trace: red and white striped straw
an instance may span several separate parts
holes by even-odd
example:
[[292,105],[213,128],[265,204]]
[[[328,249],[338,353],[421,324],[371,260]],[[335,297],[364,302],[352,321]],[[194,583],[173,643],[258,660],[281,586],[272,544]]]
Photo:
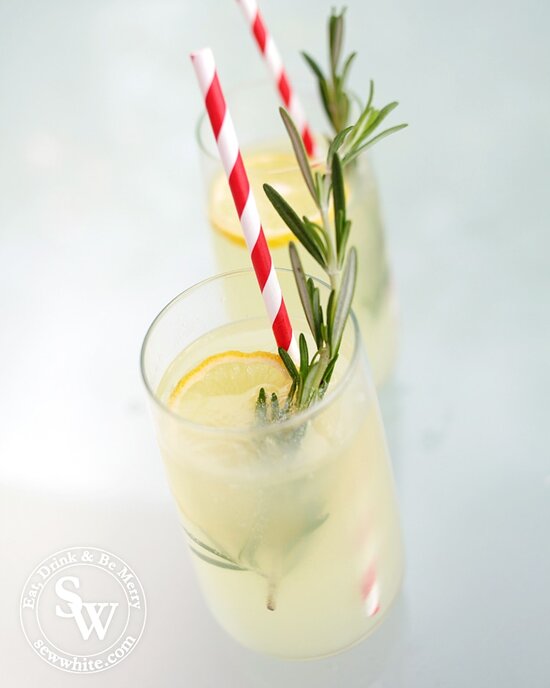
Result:
[[277,345],[287,350],[296,362],[299,358],[299,354],[277,276],[262,226],[256,204],[243,162],[233,122],[224,97],[218,77],[213,54],[210,48],[204,48],[191,54],[192,61],[203,96],[223,167],[227,176],[230,188],[263,298],[266,310],[270,320]]
[[300,131],[307,154],[311,157],[315,155],[315,142],[308,124],[302,107],[297,95],[292,88],[280,54],[272,36],[269,32],[255,0],[237,0],[250,26],[260,51],[264,58],[274,79],[282,101]]

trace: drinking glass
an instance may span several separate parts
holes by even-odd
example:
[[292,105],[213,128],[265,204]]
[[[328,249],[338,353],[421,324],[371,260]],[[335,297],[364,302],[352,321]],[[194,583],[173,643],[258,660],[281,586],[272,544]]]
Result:
[[[232,427],[199,424],[174,413],[167,401],[181,378],[208,357],[227,351],[275,351],[273,339],[252,269],[215,276],[183,292],[163,309],[149,328],[143,344],[141,362],[143,378],[150,397],[155,427],[171,490],[176,501],[189,550],[207,605],[223,628],[240,643],[255,650],[285,658],[313,658],[341,651],[370,633],[384,617],[399,591],[403,569],[403,553],[393,479],[377,400],[355,315],[351,315],[342,340],[339,360],[326,395],[314,405],[279,422]],[[295,332],[308,330],[291,271],[277,270]],[[318,282],[324,299],[328,296],[328,286]]]
[[[289,267],[288,244],[291,234],[265,196],[262,184],[267,181],[285,197],[301,216],[318,219],[318,212],[307,190],[279,115],[277,96],[270,81],[242,85],[229,93],[227,99],[240,141],[243,157],[276,267]],[[350,243],[356,246],[358,254],[358,280],[354,302],[354,308],[361,328],[376,384],[380,387],[393,370],[397,347],[397,309],[395,292],[388,263],[384,231],[376,183],[369,159],[365,154],[345,170],[348,204],[348,216],[352,221]],[[212,229],[213,249],[220,272],[246,267],[249,259],[239,222],[224,174],[207,117],[203,115],[197,124],[197,137],[207,201],[207,213]],[[318,160],[312,164],[319,165],[324,158],[326,145],[320,133],[328,130],[318,97],[303,88],[300,92],[312,128],[317,134]],[[306,273],[323,278],[322,269],[306,254],[304,261]]]

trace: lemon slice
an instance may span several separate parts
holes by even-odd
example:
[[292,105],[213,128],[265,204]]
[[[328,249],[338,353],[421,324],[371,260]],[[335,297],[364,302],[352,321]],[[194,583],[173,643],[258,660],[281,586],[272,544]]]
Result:
[[258,351],[247,353],[236,351],[227,351],[209,357],[180,379],[169,396],[168,403],[171,409],[186,419],[205,425],[220,427],[244,427],[254,422],[256,402],[260,388],[264,387],[267,397],[275,392],[282,403],[286,399],[290,384],[290,377],[279,356],[270,352]]
[[[265,195],[262,184],[269,183],[280,193],[296,211],[300,217],[306,216],[316,223],[320,221],[319,211],[309,193],[292,152],[278,149],[264,149],[244,155],[244,161],[253,193],[255,197],[266,238],[271,249],[286,245],[292,237],[292,233],[283,222]],[[214,228],[232,241],[243,246],[245,242],[237,213],[235,209],[226,177],[221,172],[212,182],[209,201],[209,217]]]

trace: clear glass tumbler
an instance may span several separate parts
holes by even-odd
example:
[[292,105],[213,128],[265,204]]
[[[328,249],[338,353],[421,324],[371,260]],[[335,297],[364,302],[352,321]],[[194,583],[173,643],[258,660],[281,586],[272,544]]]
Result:
[[[198,424],[174,413],[167,400],[180,379],[207,357],[226,351],[275,351],[253,270],[244,270],[211,278],[182,293],[161,311],[150,327],[143,344],[141,364],[144,382],[151,398],[155,426],[172,493],[176,501],[196,572],[209,608],[222,626],[239,642],[255,650],[286,658],[310,658],[331,654],[347,648],[371,632],[384,617],[399,591],[403,569],[403,553],[392,474],[376,396],[355,316],[351,317],[342,342],[340,359],[327,395],[316,405],[281,422],[232,428]],[[291,271],[281,270],[278,274],[295,331],[307,331]]]
[[[245,162],[275,265],[289,268],[288,243],[292,236],[265,196],[262,184],[268,182],[283,194],[300,215],[316,218],[317,211],[307,191],[278,112],[279,103],[272,82],[260,82],[243,85],[229,92],[227,99],[239,136]],[[388,262],[383,225],[376,183],[368,157],[364,155],[346,170],[348,205],[348,215],[353,222],[350,242],[357,247],[359,266],[354,308],[363,334],[376,385],[380,387],[392,371],[397,350],[397,311],[395,294]],[[246,267],[249,260],[238,218],[221,165],[208,120],[204,114],[197,124],[197,137],[206,189],[208,218],[212,227],[213,248],[220,272]],[[324,139],[321,133],[328,130],[318,97],[303,88],[300,93],[318,144],[320,159],[324,154]],[[318,265],[306,255],[304,262],[308,274],[323,278]]]

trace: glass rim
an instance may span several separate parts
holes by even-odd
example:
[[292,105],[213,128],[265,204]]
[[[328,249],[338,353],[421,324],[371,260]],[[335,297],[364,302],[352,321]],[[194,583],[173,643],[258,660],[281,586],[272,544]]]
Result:
[[[308,408],[293,414],[287,419],[276,423],[257,427],[253,426],[219,427],[195,422],[176,413],[165,403],[160,399],[148,380],[145,368],[145,357],[149,341],[156,326],[165,315],[174,305],[200,289],[213,282],[228,278],[246,275],[252,275],[255,280],[254,269],[250,267],[221,273],[208,277],[185,289],[168,302],[160,311],[149,325],[142,344],[140,355],[140,368],[142,380],[149,395],[155,406],[181,424],[197,432],[214,436],[230,435],[234,437],[264,437],[279,431],[294,428],[305,423],[319,415],[322,411],[338,399],[347,387],[360,358],[362,350],[360,329],[353,309],[350,310],[349,319],[346,329],[351,325],[353,329],[353,349],[345,370],[343,374],[328,391],[325,396]],[[313,276],[314,281],[330,290],[329,284]],[[276,268],[277,272],[293,274],[291,269],[285,268]]]
[[[262,78],[252,80],[244,81],[226,91],[228,102],[233,96],[258,88],[271,87],[274,93],[276,103],[279,103],[279,99],[276,93],[276,89],[272,79]],[[217,151],[209,149],[204,139],[203,128],[207,120],[207,113],[204,108],[197,120],[195,127],[195,135],[200,153],[204,155],[211,161],[221,164]],[[277,168],[277,174],[283,174],[300,169],[297,163],[295,163],[284,168]],[[287,134],[281,119],[281,141],[287,141]],[[324,161],[324,157],[317,155],[313,165],[321,165]],[[324,139],[323,134],[317,134],[317,138]],[[312,96],[314,90],[310,88]],[[289,153],[292,149],[289,144]]]

